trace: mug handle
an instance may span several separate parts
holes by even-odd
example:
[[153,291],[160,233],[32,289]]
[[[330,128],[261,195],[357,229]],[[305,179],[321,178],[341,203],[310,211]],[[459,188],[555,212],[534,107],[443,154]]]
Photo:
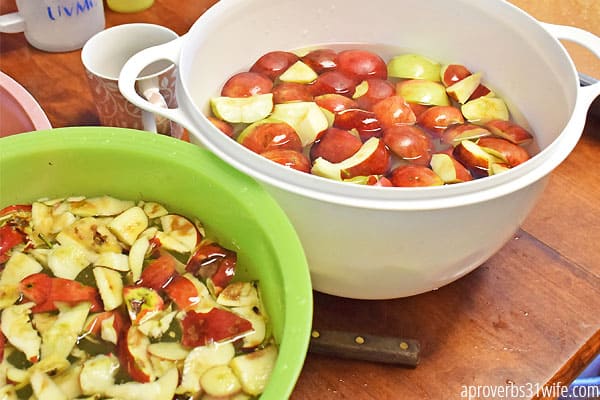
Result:
[[179,57],[186,35],[184,35],[169,42],[159,45],[144,49],[133,56],[127,61],[121,70],[118,82],[119,89],[125,98],[138,107],[149,112],[144,114],[144,118],[149,114],[156,114],[167,118],[190,130],[193,125],[191,121],[182,110],[180,105],[176,108],[165,108],[160,105],[154,104],[138,94],[135,87],[137,78],[145,67],[157,61],[163,60],[167,60],[173,63],[178,69]]
[[[155,105],[164,109],[169,109],[166,100],[160,92],[159,82],[157,77],[148,79],[137,82],[138,88],[144,98],[151,104]],[[145,131],[161,133],[165,134],[170,132],[169,120],[162,116],[158,116],[146,110],[142,109],[142,123]]]
[[[592,52],[596,57],[600,59],[600,38],[594,34],[580,28],[569,26],[545,23],[540,24],[554,37],[558,40],[567,40],[583,46]],[[579,87],[576,110],[581,110],[584,119],[592,103],[600,94],[600,81],[588,85]]]
[[25,28],[25,22],[23,17],[19,13],[15,12],[14,13],[10,13],[0,16],[0,33],[17,33],[24,32]]

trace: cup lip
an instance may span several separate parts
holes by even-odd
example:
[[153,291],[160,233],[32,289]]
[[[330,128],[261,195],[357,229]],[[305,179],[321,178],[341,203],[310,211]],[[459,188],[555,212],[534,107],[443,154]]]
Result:
[[[175,31],[165,26],[149,23],[126,23],[107,28],[95,34],[86,41],[83,46],[81,52],[81,60],[84,67],[89,74],[105,80],[117,82],[119,78],[119,73],[113,76],[99,71],[91,64],[91,58],[90,54],[94,46],[107,35],[112,35],[132,30],[150,29],[157,32],[160,31],[171,36],[171,39],[164,42],[165,43],[180,37]],[[135,80],[138,81],[155,78],[168,72],[177,67],[173,64],[154,73],[141,76]],[[156,44],[147,45],[147,47],[155,46]]]
[[[578,90],[574,89],[575,99],[568,119],[557,137],[525,163],[501,174],[458,184],[433,187],[401,188],[403,187],[387,188],[349,184],[315,176],[279,166],[273,168],[273,162],[237,144],[217,130],[195,104],[186,85],[189,77],[182,75],[178,82],[178,91],[184,99],[180,104],[197,129],[189,129],[192,141],[206,147],[235,168],[272,187],[312,199],[350,207],[386,210],[426,210],[459,207],[495,199],[525,188],[542,179],[561,163],[573,149],[582,132],[585,118],[581,118]],[[199,18],[186,35],[179,57],[180,61],[192,55],[192,41],[193,37],[206,38],[205,30],[211,25],[217,24],[219,19],[241,0],[228,0],[214,6]],[[566,59],[569,65],[569,76],[563,77],[573,86],[578,84],[577,72],[573,62],[560,42],[541,26],[540,22],[521,9],[505,1],[497,1],[494,7],[502,7],[520,17],[518,23],[527,26],[548,38],[555,44],[556,54]]]

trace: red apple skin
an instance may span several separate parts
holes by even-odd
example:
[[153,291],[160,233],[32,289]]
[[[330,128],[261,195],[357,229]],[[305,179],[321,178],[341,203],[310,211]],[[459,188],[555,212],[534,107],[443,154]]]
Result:
[[448,87],[457,82],[472,74],[464,65],[456,64],[450,64],[443,67],[441,73],[441,80],[444,86]]
[[394,154],[403,159],[412,163],[422,165],[428,165],[431,158],[433,147],[433,142],[430,136],[418,126],[414,125],[397,125],[384,130],[383,141]]
[[533,135],[523,127],[511,121],[501,120],[492,120],[485,124],[485,127],[491,131],[495,135],[501,137],[510,141],[516,144],[525,144],[531,142],[533,139]]
[[408,103],[416,117],[418,119],[420,115],[432,107],[428,105],[416,103]]
[[455,124],[448,127],[441,135],[441,139],[442,143],[448,144],[453,146],[457,144],[464,139],[474,139],[491,135],[491,132],[483,127],[475,124],[469,123],[465,123],[461,124]]
[[187,310],[192,308],[199,300],[198,290],[192,281],[181,275],[177,275],[165,289],[165,292],[170,299],[176,304],[179,310]]
[[333,127],[331,127],[320,133],[317,139],[310,148],[310,159],[314,162],[317,158],[321,157],[330,162],[335,163],[340,162],[356,153],[362,144],[361,139],[349,132],[349,131]]
[[293,64],[300,58],[291,52],[281,51],[273,51],[267,53],[262,56],[254,63],[250,69],[250,72],[255,72],[263,74],[270,78],[273,81],[289,68]]
[[310,67],[318,74],[321,74],[325,72],[335,70],[337,67],[337,52],[332,49],[328,49],[316,49],[311,51],[305,55],[301,57],[301,60]]
[[359,107],[366,110],[372,110],[373,105],[379,101],[391,96],[395,94],[395,87],[392,83],[387,80],[376,78],[370,78],[366,80],[368,87],[366,93],[356,99]]
[[392,183],[389,179],[384,176],[378,175],[369,175],[367,179],[366,185],[370,186],[387,187],[393,187]]
[[270,150],[281,149],[287,149],[297,151],[302,151],[302,145],[300,137],[290,125],[284,122],[268,122],[256,125],[252,131],[246,134],[242,139],[241,144],[256,153],[260,154]]
[[456,173],[456,178],[460,181],[464,182],[473,180],[473,177],[469,170],[454,157],[451,153],[449,154],[446,152],[442,152],[449,155],[453,163]]
[[313,96],[309,86],[307,85],[295,82],[279,82],[274,86],[272,90],[273,96],[273,103],[276,104],[292,102],[297,101],[313,101]]
[[389,178],[393,185],[397,187],[422,187],[443,185],[443,182],[439,176],[428,167],[421,165],[408,164],[394,168],[390,174]]
[[341,170],[341,178],[344,179],[352,178],[357,176],[380,175],[385,175],[389,170],[391,159],[390,153],[382,140],[379,140],[376,150],[365,160],[359,164],[347,169]]
[[384,60],[378,55],[370,51],[358,49],[354,49],[352,50],[345,50],[338,53],[337,62],[337,69],[356,81],[357,83],[368,78],[372,78],[387,79],[387,66]]
[[418,120],[419,124],[437,137],[440,137],[443,132],[451,125],[464,123],[464,118],[459,108],[451,106],[433,106],[428,109],[419,115]]
[[253,72],[240,72],[229,78],[225,83],[221,91],[221,96],[238,98],[243,97],[248,97],[261,94],[271,93],[273,86],[273,81],[265,75]]
[[399,124],[414,124],[416,121],[416,117],[409,104],[404,99],[404,98],[398,95],[393,95],[380,101],[373,105],[372,110],[378,120],[384,129]]
[[234,126],[227,122],[212,116],[207,116],[207,119],[218,129],[225,134],[230,137],[234,137]]
[[372,112],[357,108],[355,109],[347,109],[337,113],[334,120],[333,126],[340,129],[349,130],[355,129],[359,132],[360,139],[364,142],[371,137],[381,137],[383,130],[375,114]]
[[290,168],[297,170],[301,172],[310,173],[311,165],[310,160],[302,153],[294,150],[284,149],[274,149],[276,150],[271,150],[261,153],[262,156],[266,158],[284,166]]
[[492,149],[502,154],[507,161],[509,166],[512,168],[528,160],[530,157],[528,153],[524,148],[505,139],[493,137],[485,137],[480,139],[477,143],[480,147]]
[[484,177],[489,175],[489,160],[486,158],[482,158],[466,149],[460,142],[459,144],[455,146],[452,154],[455,159],[468,169],[473,177],[476,178]]
[[317,105],[335,114],[336,114],[347,109],[354,109],[359,108],[358,103],[352,99],[346,96],[338,94],[331,93],[317,96],[314,99]]
[[491,91],[486,85],[480,84],[478,86],[468,99],[468,101],[481,97],[488,95],[492,92]]
[[329,93],[334,93],[349,96],[353,95],[357,83],[352,79],[336,69],[332,71],[328,71],[320,74],[316,80],[310,84],[310,86],[313,96],[317,96]]

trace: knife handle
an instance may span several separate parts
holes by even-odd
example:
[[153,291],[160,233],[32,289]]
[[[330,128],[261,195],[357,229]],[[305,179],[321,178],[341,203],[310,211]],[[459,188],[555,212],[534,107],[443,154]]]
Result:
[[397,364],[412,367],[416,367],[419,362],[420,345],[418,341],[413,339],[406,339],[395,337],[381,336],[366,334],[360,334],[346,331],[324,330],[313,330],[309,347],[309,351],[313,353],[345,358],[391,364]]

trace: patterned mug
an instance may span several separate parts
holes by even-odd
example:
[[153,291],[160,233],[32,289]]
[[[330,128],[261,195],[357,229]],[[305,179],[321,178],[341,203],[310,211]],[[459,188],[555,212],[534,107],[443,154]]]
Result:
[[[85,43],[81,56],[101,124],[105,126],[112,126],[146,130],[181,138],[184,128],[162,117],[156,116],[137,107],[124,98],[118,87],[118,79],[121,68],[130,57],[143,49],[165,43],[179,37],[176,33],[163,26],[143,23],[121,24],[96,34]],[[158,61],[145,69],[136,81],[137,91],[151,103],[168,108],[177,107],[175,95],[176,67],[168,61]]]

